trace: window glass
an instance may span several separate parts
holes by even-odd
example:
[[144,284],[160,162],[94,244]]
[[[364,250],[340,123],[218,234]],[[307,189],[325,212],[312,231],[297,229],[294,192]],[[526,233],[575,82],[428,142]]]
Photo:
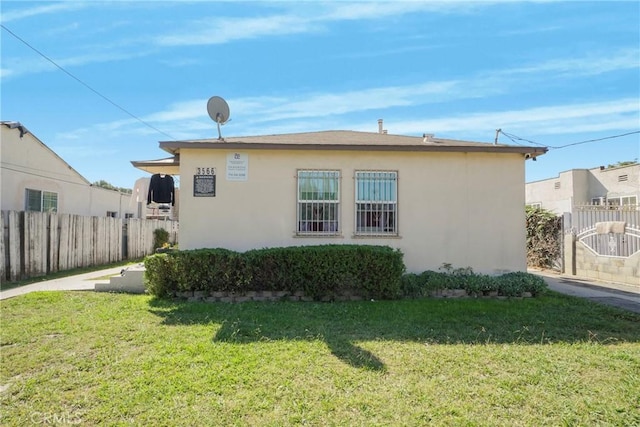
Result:
[[42,191],[42,211],[47,212],[57,212],[57,193]]
[[25,198],[25,210],[30,211],[57,212],[57,193],[30,189],[26,189]]
[[308,234],[334,235],[339,234],[339,207],[339,181],[340,175],[339,171],[301,170],[298,173],[297,233],[301,235]]
[[42,195],[41,191],[37,190],[30,189],[26,189],[25,202],[25,211],[42,211]]
[[365,235],[397,235],[397,172],[377,171],[356,172],[356,234]]

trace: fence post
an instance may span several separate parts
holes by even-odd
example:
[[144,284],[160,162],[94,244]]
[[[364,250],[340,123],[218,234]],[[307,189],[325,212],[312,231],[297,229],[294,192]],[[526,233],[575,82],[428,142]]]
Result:
[[[5,242],[5,235],[8,242],[8,234],[5,230],[5,219],[8,215],[4,211],[0,211],[0,283],[3,283],[7,281],[7,275],[8,257],[8,253],[5,253],[5,247],[7,246]],[[8,231],[8,224],[6,228]]]
[[564,243],[564,266],[563,270],[564,274],[576,276],[576,235],[572,232],[565,234]]

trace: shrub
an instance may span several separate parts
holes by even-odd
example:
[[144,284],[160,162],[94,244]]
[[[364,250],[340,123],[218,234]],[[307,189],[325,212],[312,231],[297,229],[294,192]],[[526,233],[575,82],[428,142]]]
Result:
[[175,278],[175,264],[168,254],[157,254],[148,256],[144,260],[145,272],[144,276],[145,288],[151,294],[160,297],[167,297],[173,295],[176,290],[177,286]]
[[452,289],[464,289],[468,295],[482,296],[496,291],[498,295],[514,297],[521,295],[525,292],[529,292],[534,296],[544,293],[548,287],[542,278],[535,275],[523,272],[508,273],[501,276],[492,276],[473,273],[469,267],[454,269],[448,264],[444,264],[440,271],[426,271],[420,274],[410,273],[403,275],[401,290],[403,296],[407,298],[419,298],[431,295],[434,291]]
[[529,292],[534,296],[542,294],[546,292],[548,288],[546,282],[540,277],[529,273],[521,272],[513,272],[502,275],[498,278],[499,286],[502,288],[509,289],[513,294],[518,295],[524,292]]
[[401,252],[388,247],[359,245],[324,245],[259,249],[241,253],[223,249],[208,249],[177,251],[165,254],[161,261],[154,258],[147,263],[148,291],[154,295],[165,296],[178,291],[227,291],[240,293],[248,291],[273,291],[282,290],[290,292],[303,291],[306,296],[316,299],[333,298],[350,292],[367,298],[388,299],[401,297],[401,279],[405,270]]
[[166,230],[162,228],[158,228],[153,231],[154,240],[153,241],[153,249],[163,248],[169,244],[169,232]]
[[527,249],[527,264],[531,266],[545,268],[552,268],[561,255],[561,244],[562,218],[547,210],[528,206],[526,209]]
[[219,248],[215,249],[205,249],[181,251],[174,252],[168,255],[175,261],[175,280],[178,291],[228,291],[239,292],[245,290],[247,282],[245,272],[245,262],[239,253],[225,249]]

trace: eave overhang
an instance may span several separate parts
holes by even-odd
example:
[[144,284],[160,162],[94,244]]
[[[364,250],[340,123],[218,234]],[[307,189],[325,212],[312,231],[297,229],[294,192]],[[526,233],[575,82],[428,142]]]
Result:
[[374,144],[306,144],[276,143],[207,141],[160,141],[160,148],[174,155],[179,155],[181,149],[203,149],[226,150],[298,150],[321,151],[369,151],[404,152],[444,152],[493,153],[520,153],[527,159],[533,159],[549,151],[544,147],[530,147],[486,144],[462,145],[454,145],[437,143],[430,143],[406,145]]
[[153,174],[160,174],[179,175],[180,164],[179,155],[177,154],[172,157],[161,159],[153,160],[131,161],[132,165],[137,168],[146,172]]

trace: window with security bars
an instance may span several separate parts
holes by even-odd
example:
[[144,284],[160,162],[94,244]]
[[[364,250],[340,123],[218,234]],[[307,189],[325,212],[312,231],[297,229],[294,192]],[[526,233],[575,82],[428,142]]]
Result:
[[57,208],[58,202],[57,197],[57,193],[30,189],[26,189],[25,200],[25,210],[30,211],[53,212],[57,212]]
[[398,235],[397,216],[397,172],[383,171],[361,171],[355,173],[356,209],[356,235]]
[[297,210],[297,235],[338,235],[340,231],[340,204],[339,199],[340,175],[339,171],[307,170],[299,170],[297,176],[298,185]]

